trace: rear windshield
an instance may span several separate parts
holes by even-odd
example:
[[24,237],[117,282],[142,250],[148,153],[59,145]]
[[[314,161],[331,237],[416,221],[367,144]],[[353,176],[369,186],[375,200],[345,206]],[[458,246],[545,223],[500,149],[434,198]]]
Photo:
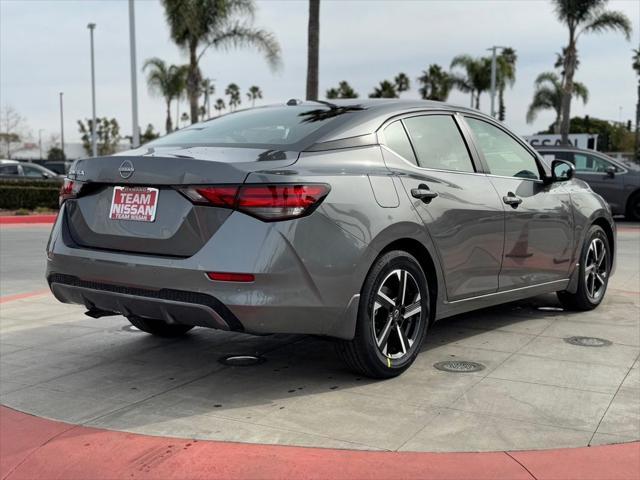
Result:
[[338,117],[349,116],[343,114],[363,109],[359,107],[346,107],[333,108],[321,104],[312,106],[296,106],[268,107],[245,110],[221,116],[183,129],[151,142],[146,146],[190,145],[270,147],[280,149],[293,146],[318,137],[318,133],[326,131],[329,125],[339,124]]

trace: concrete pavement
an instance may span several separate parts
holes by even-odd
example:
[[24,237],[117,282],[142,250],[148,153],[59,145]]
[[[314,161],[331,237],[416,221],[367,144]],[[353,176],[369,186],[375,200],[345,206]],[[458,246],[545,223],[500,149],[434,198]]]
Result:
[[[36,227],[0,230],[2,246],[2,295],[35,295],[0,303],[0,371],[1,403],[21,411],[74,424],[152,435],[226,441],[373,450],[445,452],[542,449],[616,443],[640,439],[640,227],[622,222],[618,238],[618,270],[603,305],[591,313],[562,312],[553,294],[464,315],[437,324],[429,334],[427,345],[414,366],[403,377],[379,383],[347,373],[326,340],[301,336],[257,337],[199,329],[180,340],[157,339],[132,329],[122,316],[95,320],[84,316],[82,307],[58,304],[49,294],[42,294],[43,246],[49,231]],[[448,360],[464,360],[482,363],[485,368],[477,373],[449,373],[434,369],[434,363]],[[249,367],[228,367],[217,362],[224,354],[256,354],[266,357],[266,363]],[[572,336],[600,337],[612,343],[604,347],[576,346],[564,341]]]

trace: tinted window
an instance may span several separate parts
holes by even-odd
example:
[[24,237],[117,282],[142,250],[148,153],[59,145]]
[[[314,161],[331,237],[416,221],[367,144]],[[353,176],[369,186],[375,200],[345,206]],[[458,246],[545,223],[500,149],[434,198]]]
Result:
[[428,168],[470,172],[474,170],[467,148],[455,122],[451,116],[439,115],[429,115],[409,118],[404,121],[418,159],[418,163],[421,167]]
[[407,160],[415,164],[416,164],[415,156],[405,130],[401,122],[397,121],[386,127],[384,131],[384,137],[386,146]]
[[332,108],[320,104],[316,106],[295,106],[260,108],[241,111],[222,116],[202,123],[196,124],[149,143],[145,146],[180,145],[229,145],[284,146],[298,143],[321,128],[342,118],[352,115],[358,110],[363,110],[358,106],[351,106]]
[[0,165],[0,175],[18,175],[18,169],[17,165],[13,164],[15,165]]
[[506,133],[500,129],[486,122],[472,118],[466,118],[488,165],[491,174],[503,176],[535,179],[539,179],[539,171],[534,157],[521,145]]
[[42,178],[44,176],[44,172],[36,167],[28,165],[22,165],[23,173],[25,176]]

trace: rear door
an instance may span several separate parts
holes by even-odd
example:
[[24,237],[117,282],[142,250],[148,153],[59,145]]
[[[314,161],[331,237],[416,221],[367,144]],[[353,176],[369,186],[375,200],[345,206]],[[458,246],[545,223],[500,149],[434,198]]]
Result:
[[566,279],[568,275],[572,253],[573,237],[573,222],[571,200],[562,183],[545,184],[542,180],[542,168],[533,152],[499,125],[476,117],[464,116],[480,155],[483,166],[503,202],[505,223],[505,244],[499,283],[499,290],[506,290]]
[[495,292],[498,287],[498,277],[501,263],[504,233],[503,209],[495,190],[488,178],[482,173],[477,173],[475,165],[454,114],[416,114],[391,123],[382,130],[381,139],[385,161],[393,170],[401,172],[400,178],[436,247],[443,270],[449,301]]

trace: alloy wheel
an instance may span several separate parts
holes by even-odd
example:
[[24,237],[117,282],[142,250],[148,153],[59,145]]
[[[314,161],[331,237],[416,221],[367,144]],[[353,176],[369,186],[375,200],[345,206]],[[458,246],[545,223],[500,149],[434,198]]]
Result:
[[598,300],[604,293],[607,283],[608,269],[607,250],[602,238],[594,238],[591,242],[588,249],[585,260],[585,283],[587,294],[591,300]]
[[416,341],[421,330],[422,314],[422,301],[418,284],[416,280],[411,273],[403,269],[395,269],[387,275],[381,283],[375,298],[371,315],[373,332],[377,348],[382,355],[391,359],[399,359],[405,357],[411,350]]

